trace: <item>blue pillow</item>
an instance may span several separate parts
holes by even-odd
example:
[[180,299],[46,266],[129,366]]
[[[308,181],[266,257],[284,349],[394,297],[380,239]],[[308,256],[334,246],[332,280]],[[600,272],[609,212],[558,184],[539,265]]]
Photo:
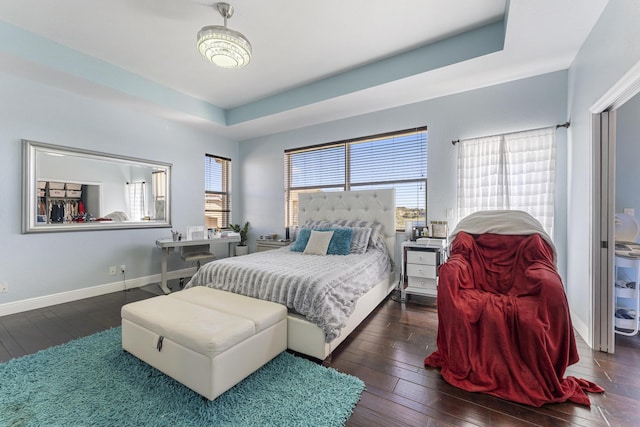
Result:
[[[327,255],[350,255],[350,250],[353,231],[351,228],[319,228],[314,231],[333,231],[334,233],[329,245],[327,252]],[[298,233],[296,240],[290,247],[290,251],[303,252],[307,244],[311,234],[312,229],[306,228],[301,228]]]
[[327,255],[349,255],[350,253],[351,243],[353,231],[351,228],[332,228],[325,231],[333,231],[333,235],[330,242],[329,246],[327,250]]
[[289,247],[291,251],[299,252],[303,252],[308,242],[311,233],[311,229],[307,228],[303,228],[298,231],[295,242]]

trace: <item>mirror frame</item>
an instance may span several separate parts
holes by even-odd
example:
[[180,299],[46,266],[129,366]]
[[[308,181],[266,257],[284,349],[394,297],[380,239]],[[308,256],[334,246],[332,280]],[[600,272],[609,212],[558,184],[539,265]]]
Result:
[[[171,228],[171,172],[172,164],[126,156],[117,155],[96,151],[62,146],[22,139],[23,148],[22,229],[22,233],[36,233],[49,232],[127,229],[165,228]],[[37,222],[37,190],[38,173],[37,155],[44,152],[102,161],[161,169],[165,171],[166,181],[165,219],[157,221],[139,221],[125,222],[109,221],[101,222],[95,221],[79,223],[42,224]]]

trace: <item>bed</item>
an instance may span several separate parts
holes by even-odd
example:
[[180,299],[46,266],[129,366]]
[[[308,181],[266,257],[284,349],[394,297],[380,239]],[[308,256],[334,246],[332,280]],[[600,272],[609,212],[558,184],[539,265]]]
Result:
[[[369,246],[364,254],[314,256],[292,251],[287,247],[275,250],[255,253],[239,257],[221,259],[204,265],[185,287],[206,286],[282,303],[288,306],[288,349],[321,360],[327,359],[335,348],[384,300],[395,287],[394,257],[395,251],[395,191],[391,189],[342,192],[322,192],[301,194],[298,208],[299,224],[307,228],[325,230],[330,222],[332,229],[347,227],[353,230],[354,234],[365,226],[375,224],[369,238]],[[321,287],[316,287],[319,277],[323,275]],[[332,304],[324,306],[324,299]]]

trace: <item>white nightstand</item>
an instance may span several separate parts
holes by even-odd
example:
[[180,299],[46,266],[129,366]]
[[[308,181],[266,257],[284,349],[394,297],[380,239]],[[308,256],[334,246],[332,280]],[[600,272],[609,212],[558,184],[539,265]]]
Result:
[[291,241],[270,240],[268,239],[257,239],[257,252],[259,252],[276,249],[290,245]]
[[402,256],[400,281],[401,301],[404,302],[407,294],[412,294],[435,297],[437,296],[437,284],[438,268],[445,260],[445,245],[437,246],[421,244],[411,241],[406,241],[401,243],[401,252]]

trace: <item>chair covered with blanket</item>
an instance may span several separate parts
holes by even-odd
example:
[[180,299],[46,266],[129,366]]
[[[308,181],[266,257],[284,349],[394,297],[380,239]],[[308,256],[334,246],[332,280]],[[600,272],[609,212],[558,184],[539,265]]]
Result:
[[451,237],[450,257],[440,268],[437,300],[438,318],[437,350],[425,359],[425,367],[441,367],[441,374],[448,383],[471,392],[481,392],[508,400],[539,407],[545,403],[571,401],[586,405],[591,404],[585,392],[603,392],[599,386],[586,380],[573,377],[564,377],[567,366],[576,363],[579,359],[565,292],[555,265],[555,247],[537,220],[522,211],[481,211],[468,216],[459,223]]

